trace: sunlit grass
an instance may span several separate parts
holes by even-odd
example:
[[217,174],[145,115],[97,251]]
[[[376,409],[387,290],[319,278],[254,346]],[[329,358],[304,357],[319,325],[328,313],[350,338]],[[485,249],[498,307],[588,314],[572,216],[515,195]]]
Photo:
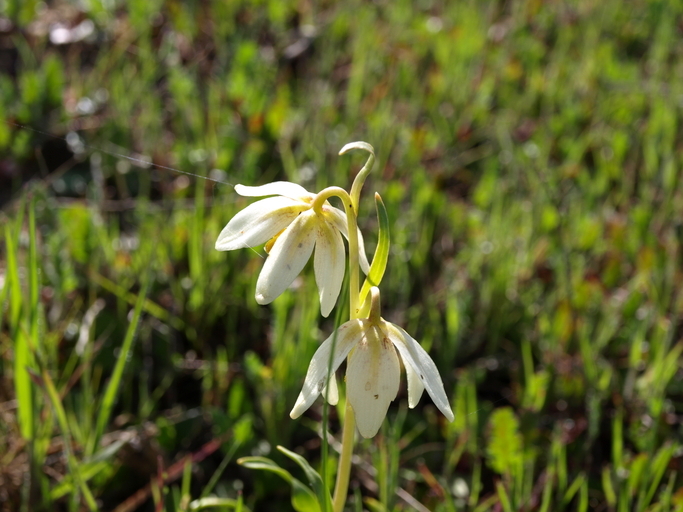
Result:
[[[457,418],[448,425],[427,400],[410,412],[402,390],[378,438],[361,443],[352,476],[353,510],[562,510],[671,511],[683,509],[680,418],[683,413],[680,326],[682,182],[680,121],[681,75],[680,6],[672,2],[450,2],[330,3],[315,8],[305,2],[123,2],[118,9],[93,1],[83,17],[94,21],[96,38],[58,47],[28,26],[54,10],[15,0],[0,7],[16,28],[0,37],[16,54],[16,63],[0,73],[0,153],[3,252],[0,261],[0,480],[0,510],[132,509],[136,490],[142,509],[197,510],[204,508],[291,510],[289,484],[275,475],[239,468],[237,457],[270,457],[304,483],[302,470],[274,448],[280,444],[320,466],[321,404],[295,422],[288,417],[316,346],[334,330],[334,320],[321,320],[311,272],[269,307],[256,306],[252,298],[263,252],[219,253],[212,248],[220,229],[246,203],[230,186],[288,179],[315,191],[332,184],[349,186],[362,161],[335,155],[347,141],[367,140],[377,148],[378,164],[365,187],[383,194],[393,249],[383,284],[383,317],[401,323],[430,353],[439,368]],[[361,200],[360,222],[375,228],[374,198],[368,193]],[[337,435],[340,414],[330,407],[330,433]],[[338,445],[330,442],[328,474]]]

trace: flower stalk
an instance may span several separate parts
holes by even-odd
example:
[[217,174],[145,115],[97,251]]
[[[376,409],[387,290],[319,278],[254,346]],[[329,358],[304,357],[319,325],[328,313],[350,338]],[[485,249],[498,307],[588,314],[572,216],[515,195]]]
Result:
[[349,297],[350,315],[351,319],[356,318],[359,311],[359,304],[358,306],[360,281],[359,276],[359,244],[356,209],[352,199],[348,192],[340,187],[328,187],[317,194],[313,201],[312,206],[315,212],[321,212],[323,204],[331,197],[336,196],[342,201],[346,215],[348,235],[349,253]]

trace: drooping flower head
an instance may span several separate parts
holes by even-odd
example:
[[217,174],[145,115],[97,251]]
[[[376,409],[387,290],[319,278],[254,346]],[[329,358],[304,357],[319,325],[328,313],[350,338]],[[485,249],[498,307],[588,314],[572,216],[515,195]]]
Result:
[[[315,248],[314,269],[320,299],[322,316],[327,317],[333,308],[339,295],[345,271],[345,253],[341,234],[348,238],[348,232],[346,214],[325,201],[319,209],[313,207],[316,196],[297,184],[288,182],[274,182],[258,187],[236,185],[235,190],[239,195],[251,197],[274,196],[255,202],[234,216],[220,233],[215,246],[217,250],[225,251],[257,246],[269,242],[266,247],[269,254],[257,281],[255,297],[258,304],[268,304],[287,289],[306,264]],[[359,259],[362,270],[367,273],[369,266],[359,231]]]
[[[332,357],[331,372],[335,371],[349,355],[346,375],[347,397],[355,413],[357,427],[364,438],[373,437],[378,431],[386,415],[390,403],[397,395],[399,387],[400,368],[397,353],[401,355],[407,375],[409,408],[415,408],[425,388],[439,410],[452,422],[454,418],[436,365],[420,344],[401,328],[379,317],[379,291],[375,286],[371,290],[372,303],[369,318],[351,320],[343,324],[323,342],[311,360],[302,390],[290,415],[294,420],[310,407],[327,383],[328,365]],[[330,375],[330,383],[334,384],[334,375]]]

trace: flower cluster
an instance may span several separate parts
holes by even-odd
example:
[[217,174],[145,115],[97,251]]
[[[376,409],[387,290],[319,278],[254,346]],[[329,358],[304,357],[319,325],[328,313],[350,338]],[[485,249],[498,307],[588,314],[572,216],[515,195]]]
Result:
[[[356,425],[362,437],[373,437],[379,430],[390,404],[398,395],[400,370],[399,354],[407,375],[409,408],[415,407],[425,389],[439,409],[450,422],[453,415],[436,365],[419,343],[401,328],[380,318],[380,289],[368,286],[373,280],[368,279],[362,290],[358,290],[358,267],[378,284],[384,272],[388,250],[388,232],[384,243],[380,231],[380,241],[371,267],[366,256],[362,236],[356,222],[360,189],[374,161],[374,151],[367,143],[352,143],[341,150],[340,155],[350,149],[363,149],[372,153],[368,163],[357,176],[350,193],[333,186],[314,195],[295,183],[276,182],[258,187],[235,185],[237,194],[250,197],[267,197],[252,204],[233,217],[221,232],[216,242],[216,249],[226,251],[263,245],[268,255],[256,285],[255,299],[260,304],[268,304],[285,291],[299,274],[313,254],[315,278],[319,293],[321,314],[327,317],[336,304],[345,275],[346,255],[342,236],[349,241],[349,260],[351,319],[342,325],[323,342],[312,358],[302,389],[290,416],[297,419],[329,385],[328,400],[336,404],[337,388],[334,373],[344,360],[348,358],[346,380],[348,401],[355,414]],[[344,205],[345,211],[332,206],[327,200],[333,196],[339,197]],[[358,312],[362,309],[368,311],[367,316],[359,319]],[[364,309],[358,305],[365,297],[368,303]]]

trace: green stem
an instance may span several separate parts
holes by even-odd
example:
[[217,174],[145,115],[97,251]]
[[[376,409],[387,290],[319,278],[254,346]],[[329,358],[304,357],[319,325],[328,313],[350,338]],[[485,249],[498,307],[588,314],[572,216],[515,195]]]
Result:
[[339,154],[341,155],[354,149],[361,149],[370,153],[365,165],[356,176],[352,185],[351,192],[352,203],[357,210],[358,207],[361,189],[367,176],[370,172],[374,164],[375,158],[375,154],[373,146],[365,142],[354,142],[345,145],[340,151]]
[[[359,251],[356,209],[349,194],[339,187],[328,187],[317,194],[311,207],[318,213],[322,213],[322,208],[326,200],[334,195],[340,198],[344,206],[347,218],[347,224],[349,248],[349,293],[350,319],[358,319],[359,307]],[[351,463],[353,453],[355,430],[355,414],[347,399],[345,411],[342,438],[342,447],[338,467],[333,500],[333,512],[343,512],[348,492]]]
[[342,447],[340,456],[335,486],[333,501],[333,512],[342,512],[344,508],[348,492],[351,463],[353,453],[355,429],[355,414],[347,399],[343,428]]
[[[340,151],[340,155],[353,149],[362,149],[368,151],[370,155],[365,165],[357,175],[352,185],[351,195],[339,187],[329,187],[318,193],[313,202],[313,209],[318,213],[322,213],[322,208],[325,202],[329,197],[336,196],[341,199],[346,213],[349,249],[349,294],[350,320],[357,319],[360,311],[359,296],[360,289],[359,250],[357,216],[361,188],[374,163],[375,158],[374,149],[371,145],[363,142],[348,144]],[[345,410],[342,439],[342,447],[339,461],[333,498],[333,512],[342,512],[347,498],[355,436],[356,424],[354,411],[347,399]]]
[[358,318],[359,308],[359,249],[356,208],[354,206],[351,197],[346,190],[339,187],[328,187],[317,194],[313,201],[312,206],[317,213],[322,213],[322,208],[325,201],[333,196],[339,197],[343,203],[347,218],[348,239],[349,247],[349,291],[350,319],[354,319]]

